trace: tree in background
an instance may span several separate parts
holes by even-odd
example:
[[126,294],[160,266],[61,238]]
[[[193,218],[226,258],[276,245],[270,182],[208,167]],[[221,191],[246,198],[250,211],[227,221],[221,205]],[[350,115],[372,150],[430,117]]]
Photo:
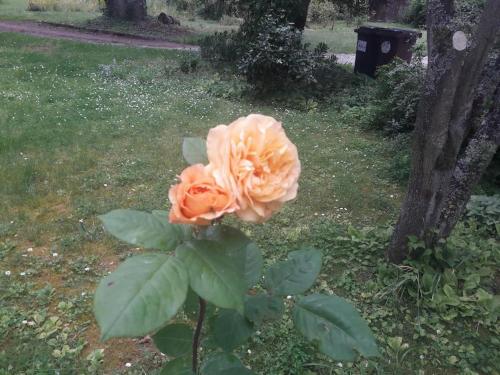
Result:
[[109,17],[123,20],[134,21],[140,21],[145,19],[147,15],[146,0],[105,0],[105,5],[104,14]]
[[286,22],[293,24],[296,29],[303,30],[306,24],[308,11],[311,0],[241,0],[241,7],[245,9],[245,23],[252,23],[256,24],[265,16],[272,13],[284,13]]
[[500,0],[487,0],[475,26],[469,34],[457,14],[453,0],[429,0],[427,5],[428,69],[415,125],[411,172],[407,193],[387,253],[390,262],[400,263],[409,256],[408,238],[412,236],[425,242],[428,247],[432,247],[441,239],[448,237],[455,225],[461,217],[474,187],[490,163],[500,144],[500,57],[499,53],[500,13]]

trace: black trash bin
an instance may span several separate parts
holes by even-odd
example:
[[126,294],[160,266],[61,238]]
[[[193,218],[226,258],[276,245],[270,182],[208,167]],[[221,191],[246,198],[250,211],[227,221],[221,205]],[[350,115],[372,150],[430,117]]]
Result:
[[354,71],[374,77],[375,73],[377,67],[391,62],[395,56],[410,62],[412,54],[411,48],[422,34],[418,32],[410,30],[394,28],[386,28],[367,26],[362,26],[355,30],[358,35],[356,53],[356,57]]

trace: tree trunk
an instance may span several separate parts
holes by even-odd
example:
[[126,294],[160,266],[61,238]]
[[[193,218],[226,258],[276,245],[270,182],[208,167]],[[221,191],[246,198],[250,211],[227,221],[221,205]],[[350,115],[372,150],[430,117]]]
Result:
[[296,28],[300,30],[304,30],[306,24],[309,6],[311,0],[301,0],[296,3],[295,11],[291,13],[290,21],[293,23]]
[[145,19],[147,14],[146,0],[106,0],[106,5],[105,14],[109,17],[123,20],[134,21],[140,21]]
[[[488,60],[488,54],[491,50],[500,27],[500,0],[488,0],[481,17],[474,31],[472,39],[467,48],[462,43],[464,35],[454,28],[453,0],[429,0],[427,19],[429,60],[423,94],[419,106],[415,128],[412,152],[412,162],[408,190],[387,253],[389,260],[398,264],[408,257],[408,237],[413,236],[424,241],[431,248],[439,238],[449,235],[470,196],[470,192],[494,154],[490,133],[496,129],[498,116],[493,110],[488,114],[477,129],[473,128],[472,104],[478,92],[483,71]],[[499,82],[495,82],[494,87],[498,86]]]

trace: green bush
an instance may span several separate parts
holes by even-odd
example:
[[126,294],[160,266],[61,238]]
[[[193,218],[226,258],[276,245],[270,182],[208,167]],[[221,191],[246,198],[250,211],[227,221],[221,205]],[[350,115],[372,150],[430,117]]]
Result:
[[409,24],[415,27],[424,27],[426,24],[426,13],[427,9],[425,0],[411,0],[410,4],[404,17],[404,22]]
[[256,40],[250,42],[247,49],[240,62],[238,68],[243,75],[247,78],[248,82],[255,85],[260,92],[266,89],[281,89],[285,87],[289,81],[312,82],[314,78],[312,74],[312,66],[310,62],[311,55],[307,49],[307,46],[302,43],[302,33],[289,24],[284,23],[280,17],[276,17],[272,15],[267,15],[262,20],[259,27],[260,31],[257,36]]
[[437,314],[446,321],[474,318],[478,323],[486,327],[494,328],[498,319],[500,308],[498,297],[495,293],[497,287],[494,275],[500,260],[500,248],[496,242],[479,223],[470,222],[466,225],[459,223],[451,236],[433,249],[425,248],[424,244],[414,238],[410,238],[410,248],[414,256],[405,262],[403,266],[396,267],[388,264],[379,265],[378,277],[379,283],[387,285],[378,295],[390,294],[414,299],[417,307]]
[[495,235],[500,236],[500,195],[495,195],[490,196],[480,195],[472,195],[467,205],[466,210],[466,216],[475,220],[480,224],[484,226],[486,230]]
[[234,11],[237,1],[209,0],[176,0],[175,4],[177,11],[184,12],[192,16],[198,15],[206,19],[215,20],[220,20],[224,14],[228,15],[232,15]]
[[179,68],[183,73],[187,74],[191,72],[192,73],[196,72],[198,70],[199,64],[199,59],[195,57],[185,57],[180,60],[179,64]]
[[377,87],[374,100],[378,108],[371,124],[371,127],[381,129],[390,134],[405,133],[413,130],[417,112],[417,108],[423,83],[425,76],[425,68],[422,63],[422,56],[421,51],[417,51],[414,56],[411,63],[407,63],[397,58],[392,62],[379,68],[377,72]]
[[283,14],[269,14],[261,19],[259,23],[251,27],[247,25],[241,28],[240,32],[230,32],[216,33],[204,38],[201,42],[201,53],[202,57],[214,63],[227,63],[236,65],[238,71],[258,93],[275,93],[298,89],[304,97],[322,97],[330,94],[342,76],[342,70],[337,66],[335,57],[327,55],[328,47],[322,42],[313,50],[309,50],[309,45],[302,42],[302,32],[287,23]]
[[229,32],[225,31],[223,32],[217,32],[211,35],[209,35],[200,40],[200,44],[201,54],[202,58],[206,59],[215,64],[226,63],[236,63],[240,58],[242,54],[243,45],[240,40],[240,34],[233,31]]
[[333,27],[337,13],[337,9],[333,3],[328,1],[312,0],[309,7],[308,14],[308,23],[324,26],[330,25]]

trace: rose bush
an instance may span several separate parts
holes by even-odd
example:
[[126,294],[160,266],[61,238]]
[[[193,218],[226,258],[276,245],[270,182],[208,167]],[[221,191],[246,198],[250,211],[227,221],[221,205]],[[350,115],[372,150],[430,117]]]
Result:
[[[180,182],[169,189],[169,198],[172,204],[170,212],[156,211],[149,213],[132,210],[115,210],[100,217],[106,230],[117,238],[133,245],[160,251],[130,257],[112,273],[103,279],[96,290],[94,308],[102,339],[151,335],[157,348],[170,359],[161,371],[162,375],[189,375],[252,374],[232,352],[246,341],[263,324],[280,318],[285,310],[283,298],[297,297],[289,302],[291,316],[298,331],[317,346],[320,351],[335,360],[354,361],[358,356],[371,357],[380,355],[375,340],[368,326],[351,304],[341,297],[317,294],[303,295],[315,282],[321,268],[322,254],[319,250],[306,247],[290,252],[287,259],[270,265],[262,278],[263,259],[259,248],[242,231],[219,223],[224,215],[234,213],[246,221],[261,222],[267,219],[286,202],[296,197],[300,172],[300,164],[296,147],[287,137],[280,123],[271,117],[251,114],[228,125],[220,125],[210,130],[207,141],[190,137],[184,140],[183,155],[190,165],[180,175]],[[203,352],[202,363],[199,367],[198,353],[203,333],[211,335],[210,344]],[[208,330],[203,328],[206,315],[210,317]]]

